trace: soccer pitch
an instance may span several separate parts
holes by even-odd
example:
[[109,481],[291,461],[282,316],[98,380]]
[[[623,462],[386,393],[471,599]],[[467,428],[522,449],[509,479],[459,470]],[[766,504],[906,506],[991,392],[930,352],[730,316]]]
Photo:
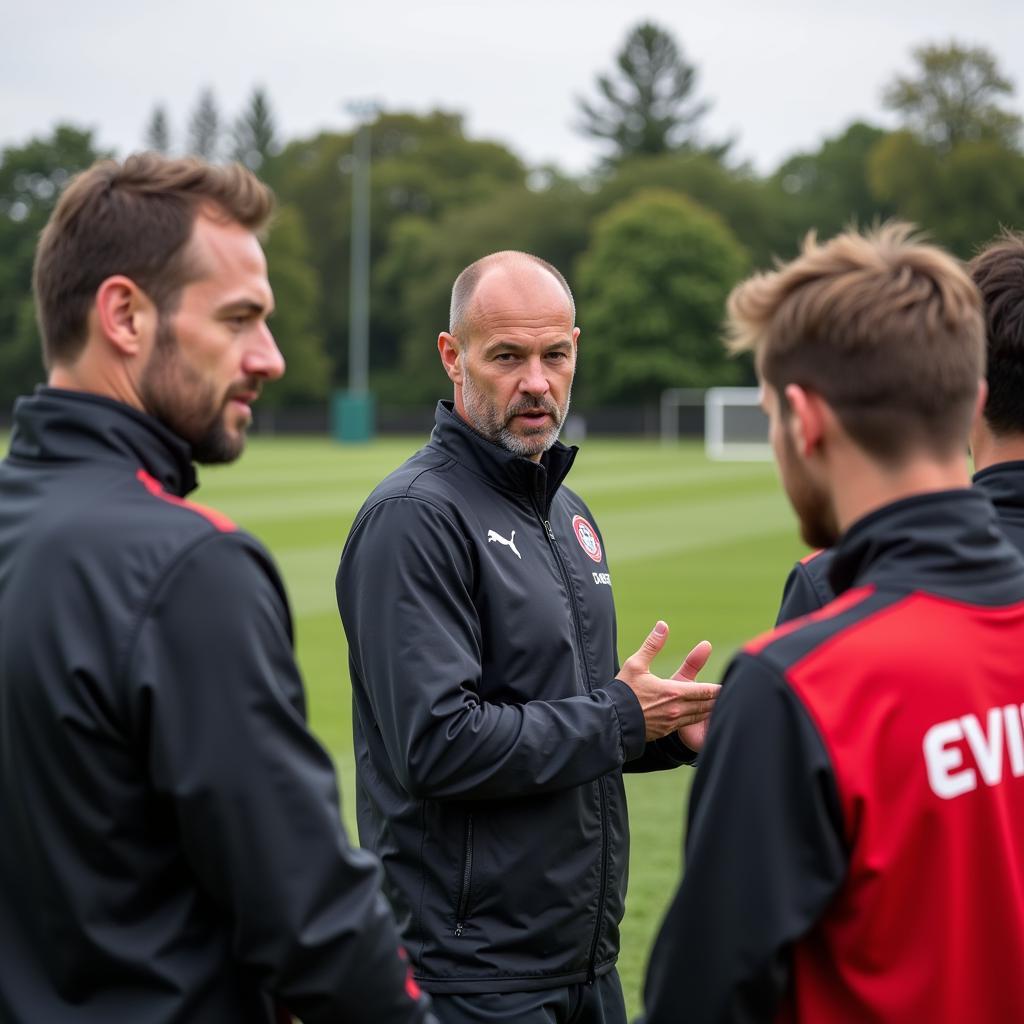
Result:
[[[669,676],[695,642],[707,638],[715,646],[712,661],[701,677],[716,682],[734,648],[772,625],[787,571],[806,550],[798,539],[795,522],[769,463],[709,463],[699,445],[595,439],[584,441],[567,483],[588,502],[603,533],[618,611],[620,658],[633,653],[658,617],[669,622],[672,635],[654,670]],[[288,585],[313,728],[333,754],[340,776],[343,810],[351,835],[355,836],[350,698],[345,642],[335,606],[334,581],[340,552],[355,513],[377,482],[423,443],[423,439],[383,440],[364,446],[341,446],[328,439],[254,438],[238,465],[202,469],[196,499],[220,509],[258,537],[271,549]],[[639,1011],[643,971],[651,941],[679,877],[683,814],[693,770],[686,769],[627,778],[632,836],[631,872],[619,965],[631,1017]]]

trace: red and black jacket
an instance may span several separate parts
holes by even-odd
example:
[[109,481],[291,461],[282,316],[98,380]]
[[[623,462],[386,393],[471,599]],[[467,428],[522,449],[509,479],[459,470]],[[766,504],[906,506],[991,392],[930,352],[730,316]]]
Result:
[[999,532],[992,506],[978,490],[930,493],[892,504],[855,523],[834,550],[831,578],[841,596],[823,609],[753,641],[732,661],[715,711],[691,797],[684,878],[654,947],[645,992],[649,1024],[739,1021],[930,1022],[1024,1020],[1024,829],[1024,668],[1024,560]]

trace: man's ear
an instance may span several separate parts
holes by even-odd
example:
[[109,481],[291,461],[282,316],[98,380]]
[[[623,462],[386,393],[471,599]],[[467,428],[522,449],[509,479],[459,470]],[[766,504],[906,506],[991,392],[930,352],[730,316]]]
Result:
[[826,418],[831,413],[820,396],[795,384],[788,384],[783,391],[790,410],[787,427],[791,434],[795,449],[801,457],[807,458],[815,452],[820,445],[825,432]]
[[978,392],[975,404],[973,419],[974,422],[982,421],[984,417],[984,410],[987,402],[988,394],[988,387],[986,378],[980,378],[978,384]]
[[95,321],[100,332],[119,354],[125,357],[136,357],[149,343],[156,333],[158,315],[154,304],[140,287],[128,277],[116,275],[104,280],[97,289],[95,308]]
[[441,332],[438,338],[438,349],[441,360],[446,373],[452,382],[457,385],[461,385],[463,376],[462,363],[459,357],[461,352],[461,344],[456,337],[447,332]]

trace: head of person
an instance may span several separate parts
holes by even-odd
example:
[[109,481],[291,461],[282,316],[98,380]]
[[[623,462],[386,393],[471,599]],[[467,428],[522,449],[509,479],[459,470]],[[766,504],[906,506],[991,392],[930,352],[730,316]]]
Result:
[[773,272],[756,275],[736,287],[728,300],[727,343],[733,351],[753,351],[770,425],[771,440],[783,485],[799,518],[804,539],[813,546],[831,546],[848,523],[842,523],[836,500],[840,487],[849,495],[856,473],[888,486],[894,481],[938,479],[944,470],[964,462],[970,425],[977,406],[985,366],[984,329],[980,296],[967,274],[951,255],[916,238],[910,224],[890,223],[866,233],[848,231],[822,244],[809,234],[798,257]]
[[478,433],[516,455],[537,461],[555,443],[569,408],[579,338],[573,297],[564,276],[548,262],[524,252],[504,251],[488,255],[468,266],[456,279],[452,293],[449,330],[439,334],[438,347],[444,368],[454,386],[454,403],[457,414]]
[[241,454],[253,404],[264,382],[281,377],[285,364],[265,322],[274,304],[258,234],[265,229],[274,207],[271,192],[241,165],[215,166],[193,158],[172,159],[144,152],[119,162],[103,160],[76,177],[64,191],[42,235],[36,253],[33,282],[44,357],[50,385],[106,395],[150,414],[191,445],[194,458],[201,462],[227,462]]
[[1004,450],[1012,446],[1017,449],[1011,457],[1024,458],[1024,374],[1024,236],[1006,230],[1001,236],[982,249],[969,264],[969,273],[981,293],[985,312],[987,356],[986,375],[988,390],[985,406],[972,434],[972,447],[977,461],[979,452]]

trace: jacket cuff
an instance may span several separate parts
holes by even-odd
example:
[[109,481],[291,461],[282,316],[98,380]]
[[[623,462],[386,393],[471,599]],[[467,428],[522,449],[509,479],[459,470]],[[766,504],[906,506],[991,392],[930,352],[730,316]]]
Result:
[[643,755],[646,745],[646,727],[640,703],[628,685],[619,679],[613,679],[605,688],[612,700],[620,725],[624,763],[633,760]]
[[690,748],[679,738],[678,733],[674,732],[656,741],[657,745],[662,752],[680,765],[696,765],[698,754]]

